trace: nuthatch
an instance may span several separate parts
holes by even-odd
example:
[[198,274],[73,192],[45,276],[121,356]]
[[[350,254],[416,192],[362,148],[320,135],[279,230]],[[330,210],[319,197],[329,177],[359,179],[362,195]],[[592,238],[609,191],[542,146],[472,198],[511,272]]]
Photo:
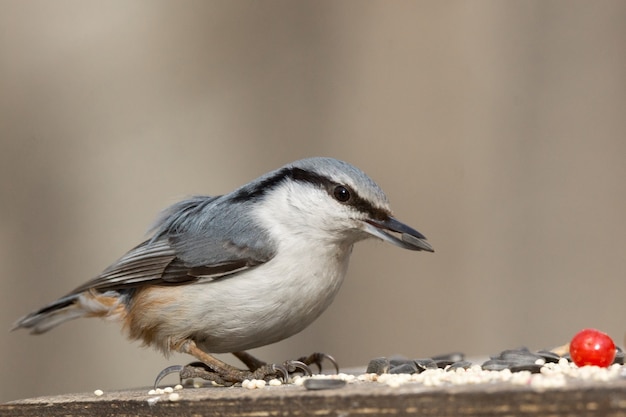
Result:
[[[309,325],[331,304],[344,279],[353,245],[357,242],[372,236],[409,250],[434,251],[422,234],[392,217],[388,201],[382,190],[363,172],[350,164],[335,159],[318,157],[297,161],[260,177],[228,194],[214,197],[198,196],[182,201],[165,210],[152,229],[153,236],[131,250],[96,277],[52,303],[18,320],[13,328],[28,328],[35,334],[43,333],[68,320],[83,317],[102,317],[121,321],[128,336],[167,353],[175,351],[191,354],[202,362],[202,366],[174,367],[182,377],[198,376],[228,385],[250,378],[262,379],[276,376],[284,367],[266,364],[243,351],[277,342],[297,333]],[[215,358],[210,354],[232,352],[251,369],[240,370]],[[301,360],[308,365],[318,362],[325,357],[315,354]]]

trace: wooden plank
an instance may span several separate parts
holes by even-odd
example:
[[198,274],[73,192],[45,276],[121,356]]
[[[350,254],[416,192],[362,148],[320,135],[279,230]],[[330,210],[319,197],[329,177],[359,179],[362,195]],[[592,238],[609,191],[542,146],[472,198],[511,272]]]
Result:
[[608,382],[577,381],[559,389],[537,390],[527,386],[518,386],[510,384],[486,384],[430,388],[413,382],[393,388],[379,383],[366,382],[352,383],[340,389],[320,391],[309,391],[300,386],[289,385],[252,390],[235,387],[227,388],[211,387],[176,391],[180,396],[179,401],[168,401],[168,394],[157,396],[148,394],[148,389],[109,392],[99,397],[92,393],[42,397],[15,401],[0,405],[0,415],[5,416],[218,416],[374,416],[378,415],[405,416],[508,416],[516,415],[539,416],[626,416],[626,378]]

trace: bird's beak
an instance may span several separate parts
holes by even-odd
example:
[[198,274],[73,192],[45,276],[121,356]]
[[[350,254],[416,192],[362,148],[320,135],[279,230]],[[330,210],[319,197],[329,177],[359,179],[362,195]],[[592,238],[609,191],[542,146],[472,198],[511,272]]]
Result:
[[[383,240],[405,249],[420,251],[434,252],[432,246],[426,241],[426,237],[416,230],[401,222],[392,217],[382,220],[377,220],[369,219],[364,221],[364,230],[368,233]],[[399,234],[399,237],[393,234]]]

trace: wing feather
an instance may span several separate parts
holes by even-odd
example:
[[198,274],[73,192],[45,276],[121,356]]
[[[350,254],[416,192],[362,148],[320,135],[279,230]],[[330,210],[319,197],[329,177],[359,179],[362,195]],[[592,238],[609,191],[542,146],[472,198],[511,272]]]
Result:
[[249,216],[249,211],[242,204],[225,204],[219,197],[198,196],[175,204],[166,210],[157,223],[153,226],[154,236],[132,249],[98,276],[75,289],[70,295],[93,289],[101,292],[122,290],[150,284],[157,285],[175,285],[199,280],[216,279],[228,275],[233,275],[266,262],[274,256],[274,248],[266,232],[256,226]]

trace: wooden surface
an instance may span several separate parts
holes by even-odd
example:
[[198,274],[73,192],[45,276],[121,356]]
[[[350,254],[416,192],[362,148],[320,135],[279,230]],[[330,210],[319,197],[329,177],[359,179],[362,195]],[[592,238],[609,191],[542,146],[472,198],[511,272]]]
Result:
[[[626,378],[609,382],[579,382],[557,389],[538,390],[527,387],[508,384],[491,384],[430,388],[414,383],[405,384],[394,388],[378,383],[353,383],[339,389],[319,391],[309,391],[300,386],[267,387],[259,390],[248,390],[240,387],[226,388],[215,387],[179,390],[180,399],[174,402],[168,400],[168,394],[148,396],[148,389],[107,392],[98,397],[92,393],[33,398],[0,405],[0,416],[200,416],[204,415],[227,416],[338,416],[374,416],[378,415],[405,416],[507,416],[516,415],[539,416],[626,416]],[[149,400],[156,397],[161,399],[151,404]]]

